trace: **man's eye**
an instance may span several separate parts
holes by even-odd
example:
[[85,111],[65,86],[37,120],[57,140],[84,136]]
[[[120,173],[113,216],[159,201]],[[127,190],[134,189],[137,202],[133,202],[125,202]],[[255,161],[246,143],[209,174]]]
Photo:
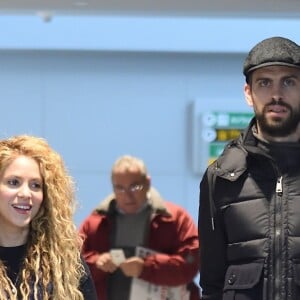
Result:
[[294,80],[290,79],[286,79],[285,81],[284,79],[284,86],[294,86],[295,84]]
[[260,80],[259,83],[260,86],[265,87],[269,85],[270,83],[270,81],[268,80]]

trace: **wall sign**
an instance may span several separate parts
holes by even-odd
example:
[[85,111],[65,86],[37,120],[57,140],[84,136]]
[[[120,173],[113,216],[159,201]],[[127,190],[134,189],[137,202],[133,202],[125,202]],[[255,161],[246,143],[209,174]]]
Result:
[[202,121],[201,128],[202,134],[203,146],[206,145],[208,151],[206,151],[207,165],[211,163],[221,154],[223,150],[225,145],[231,140],[237,138],[242,130],[247,127],[249,123],[253,116],[253,113],[237,112],[210,112],[202,115]]
[[225,146],[229,141],[238,137],[241,131],[247,127],[254,115],[253,112],[234,111],[230,112],[226,111],[216,111],[204,112],[199,110],[200,106],[195,103],[192,106],[192,118],[191,122],[192,128],[192,159],[193,169],[196,174],[203,174],[208,165],[212,163],[222,152]]

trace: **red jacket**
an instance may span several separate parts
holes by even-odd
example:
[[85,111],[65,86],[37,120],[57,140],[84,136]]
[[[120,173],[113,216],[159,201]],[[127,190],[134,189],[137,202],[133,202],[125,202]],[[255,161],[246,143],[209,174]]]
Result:
[[[199,253],[199,245],[197,229],[192,219],[184,209],[172,203],[164,201],[155,190],[151,187],[151,203],[153,210],[150,225],[148,244],[144,246],[161,253],[148,256],[145,258],[144,267],[140,278],[153,284],[175,286],[190,283],[189,287],[191,291],[191,300],[196,300],[200,299],[199,292],[199,288],[194,284],[193,280],[198,271]],[[90,268],[96,287],[99,300],[108,300],[106,294],[108,273],[102,271],[94,266],[99,254],[110,250],[110,233],[112,229],[112,220],[109,213],[111,205],[114,201],[114,195],[112,194],[102,202],[98,208],[89,216],[82,223],[79,230],[84,240],[83,248],[82,252],[85,259]]]

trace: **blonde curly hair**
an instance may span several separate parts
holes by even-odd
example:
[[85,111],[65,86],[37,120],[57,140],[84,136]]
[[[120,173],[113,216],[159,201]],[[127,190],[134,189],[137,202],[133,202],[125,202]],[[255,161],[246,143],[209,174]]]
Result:
[[[62,300],[79,300],[84,299],[82,294],[79,288],[80,280],[85,274],[85,270],[81,260],[80,254],[81,240],[80,240],[73,220],[73,216],[75,209],[75,194],[74,183],[67,171],[60,155],[52,149],[44,139],[27,135],[19,135],[0,141],[0,172],[4,172],[7,167],[16,157],[23,155],[32,158],[38,163],[43,181],[43,201],[40,209],[38,213],[31,222],[30,227],[26,253],[24,262],[19,274],[20,282],[19,291],[23,300],[30,299],[32,292],[35,300],[40,299],[41,295],[43,300],[49,299]],[[14,295],[11,289],[11,283],[3,263],[0,259],[0,280],[1,284],[0,293],[0,299],[15,299],[16,295]],[[43,293],[38,296],[38,291]]]

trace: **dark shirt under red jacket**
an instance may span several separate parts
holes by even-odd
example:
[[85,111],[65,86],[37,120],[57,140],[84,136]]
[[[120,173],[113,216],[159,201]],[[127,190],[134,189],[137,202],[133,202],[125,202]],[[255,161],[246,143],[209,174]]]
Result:
[[[199,242],[197,229],[193,220],[189,214],[181,207],[170,202],[164,201],[156,190],[152,188],[150,190],[150,201],[152,208],[147,242],[143,246],[154,250],[160,253],[146,257],[143,270],[139,278],[157,285],[162,285],[175,286],[187,284],[191,292],[190,300],[200,300],[199,287],[192,281],[198,272],[199,256]],[[84,240],[82,254],[87,263],[90,268],[95,284],[99,300],[108,300],[106,293],[109,273],[104,272],[94,266],[99,254],[110,250],[110,241],[112,230],[115,202],[113,193],[101,203],[99,207],[86,218],[81,225],[79,231]]]

